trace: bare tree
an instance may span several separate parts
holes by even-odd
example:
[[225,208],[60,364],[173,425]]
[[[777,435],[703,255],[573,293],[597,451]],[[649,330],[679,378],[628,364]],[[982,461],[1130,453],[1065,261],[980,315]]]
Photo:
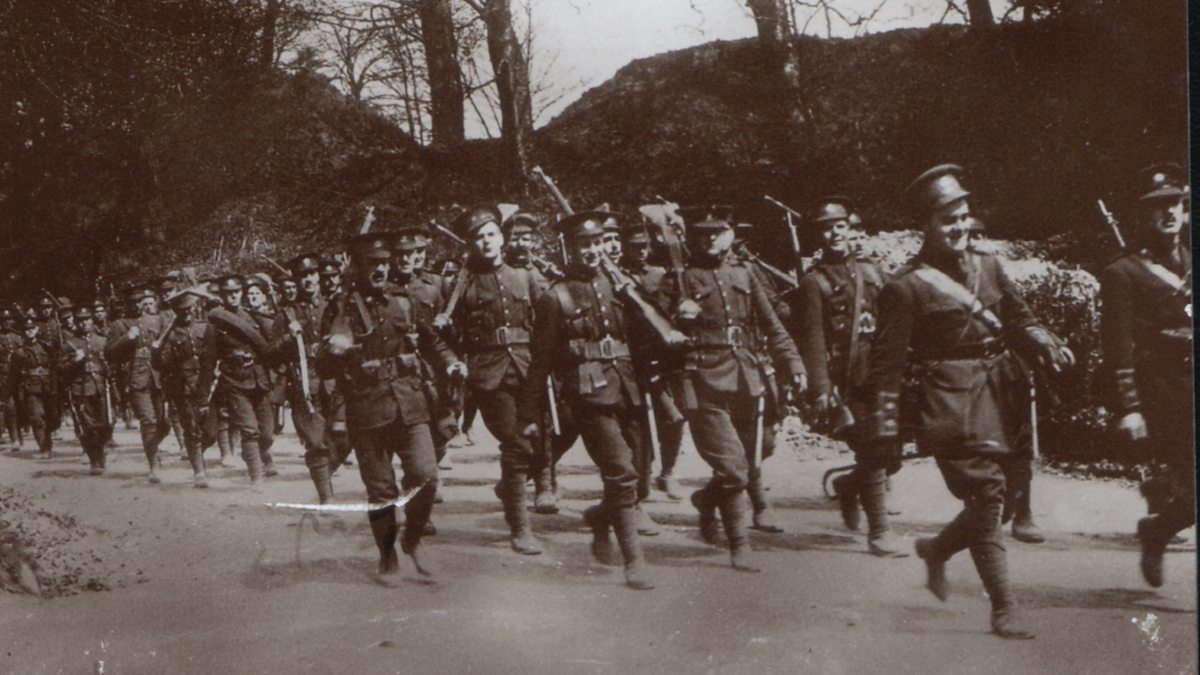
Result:
[[433,146],[448,147],[462,143],[465,137],[464,118],[464,104],[465,96],[458,56],[459,44],[456,32],[453,9],[450,0],[418,0],[421,40],[424,50],[425,64],[430,96],[430,111]]
[[996,22],[994,14],[989,0],[965,0],[970,26],[974,29],[988,30],[994,26]]
[[381,82],[386,74],[388,55],[381,40],[381,30],[374,17],[375,4],[364,4],[350,7],[343,11],[327,12],[320,15],[315,19],[321,28],[319,41],[329,55],[333,77],[355,101],[365,101],[375,97],[369,90],[371,85]]

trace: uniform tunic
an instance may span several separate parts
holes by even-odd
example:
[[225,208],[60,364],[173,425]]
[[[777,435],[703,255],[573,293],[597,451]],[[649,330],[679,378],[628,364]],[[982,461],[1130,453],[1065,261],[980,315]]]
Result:
[[[80,430],[80,442],[94,466],[102,466],[104,447],[112,433],[113,412],[107,408],[106,391],[108,386],[107,369],[104,359],[105,339],[100,335],[88,334],[66,337],[58,364],[58,372],[61,379],[70,392]],[[75,358],[80,351],[83,355],[82,359]]]

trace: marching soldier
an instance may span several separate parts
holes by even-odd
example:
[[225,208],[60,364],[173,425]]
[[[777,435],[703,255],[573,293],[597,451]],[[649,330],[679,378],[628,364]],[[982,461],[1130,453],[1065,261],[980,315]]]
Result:
[[270,450],[273,441],[274,417],[270,402],[271,384],[267,363],[270,348],[268,338],[262,331],[262,324],[241,305],[244,283],[239,275],[229,275],[220,282],[219,290],[222,306],[213,310],[209,314],[201,361],[200,390],[208,392],[216,379],[216,400],[227,412],[231,429],[236,429],[240,436],[243,456],[252,485],[260,485],[264,476],[277,476]]
[[[682,443],[685,419],[672,400],[661,373],[663,362],[660,354],[650,354],[646,363],[641,366],[643,374],[640,385],[650,388],[654,420],[658,439],[661,464],[659,475],[655,481],[655,486],[673,500],[680,500],[684,497],[673,474]],[[637,222],[631,222],[621,229],[624,268],[637,283],[638,289],[647,299],[660,304],[664,302],[664,282],[666,275],[665,268],[649,264],[651,249],[651,240],[644,224]]]
[[40,452],[50,456],[52,451],[51,408],[48,402],[56,395],[57,387],[54,372],[55,363],[40,337],[40,325],[37,321],[27,320],[23,328],[24,341],[14,356],[10,387],[20,407],[19,413],[28,423]]
[[[40,342],[53,363],[57,361],[64,336],[63,327],[55,313],[56,299],[44,294],[39,299],[36,306],[36,322],[39,327],[38,334]],[[61,427],[62,409],[61,405],[63,393],[56,386],[55,390],[46,394],[41,400],[44,409],[46,422],[51,433],[56,432]]]
[[632,345],[638,344],[631,319],[617,298],[613,282],[601,272],[603,223],[612,217],[608,212],[581,212],[565,218],[557,224],[570,253],[565,279],[557,282],[537,300],[529,370],[521,394],[517,417],[527,439],[537,438],[546,390],[542,383],[554,372],[564,388],[566,401],[589,454],[600,470],[605,490],[601,503],[586,510],[583,518],[593,530],[593,553],[601,563],[609,564],[611,557],[610,529],[615,531],[624,559],[626,584],[632,589],[647,590],[655,586],[645,577],[644,560],[638,535],[638,487],[642,475],[634,462],[641,451],[643,418],[642,401],[632,360]]
[[935,537],[917,540],[916,551],[926,564],[927,588],[941,601],[949,596],[944,564],[957,552],[968,548],[992,604],[991,631],[1006,639],[1027,639],[1034,636],[1019,625],[1014,597],[1008,582],[1006,553],[1000,528],[1006,493],[1005,461],[1016,448],[1029,411],[1027,372],[1012,350],[1018,349],[1049,369],[1058,370],[1075,362],[1071,350],[1036,321],[995,257],[972,250],[970,239],[974,222],[966,192],[959,180],[961,167],[941,164],[920,175],[906,190],[914,212],[922,221],[925,236],[922,249],[906,269],[884,287],[879,299],[878,335],[872,347],[868,378],[869,407],[862,441],[889,448],[901,443],[901,386],[907,375],[916,384],[902,414],[911,416],[919,451],[934,456],[949,490],[964,503],[962,512]]
[[58,365],[59,376],[69,389],[80,431],[79,441],[89,460],[91,475],[99,475],[104,472],[106,464],[106,445],[113,431],[113,412],[108,391],[107,369],[104,359],[105,338],[95,331],[92,310],[87,306],[81,306],[74,309],[75,335],[66,338]]
[[341,290],[342,276],[342,268],[340,263],[335,258],[327,258],[321,261],[319,271],[320,288],[321,294],[327,302],[332,300]]
[[10,309],[4,308],[0,313],[0,388],[0,396],[2,396],[2,407],[4,426],[13,452],[18,451],[21,446],[21,421],[18,414],[17,399],[12,390],[6,386],[11,380],[15,356],[22,344],[22,338],[18,331],[16,314]]
[[[526,504],[525,484],[532,468],[536,469],[539,461],[533,447],[517,428],[516,415],[517,398],[527,374],[530,361],[529,346],[533,304],[542,291],[537,281],[528,271],[517,270],[502,262],[503,240],[500,211],[492,206],[478,206],[465,212],[453,223],[457,232],[470,246],[463,292],[450,318],[457,333],[461,353],[466,358],[469,371],[467,387],[487,428],[499,441],[501,460],[501,479],[495,491],[503,506],[513,549],[520,554],[533,555],[542,553],[541,546],[531,532]],[[538,485],[540,492],[550,486]]]
[[202,411],[209,406],[209,391],[201,387],[201,360],[207,323],[196,318],[201,308],[201,298],[194,293],[184,290],[174,294],[166,300],[177,318],[172,329],[163,340],[155,358],[161,372],[164,391],[178,411],[186,455],[193,470],[193,483],[195,488],[208,488],[208,483],[203,454],[202,429],[205,422]]
[[518,211],[502,224],[505,238],[505,263],[516,269],[526,269],[538,282],[543,289],[548,288],[553,279],[561,278],[561,272],[548,262],[538,256],[536,250],[535,234],[537,229],[537,218],[531,214]]
[[149,466],[148,480],[152,483],[161,483],[156,470],[162,467],[159,456],[159,444],[170,432],[170,425],[165,413],[160,374],[152,359],[152,345],[165,328],[165,323],[157,308],[157,301],[153,291],[144,287],[135,287],[129,297],[138,312],[137,318],[123,322],[114,322],[105,346],[106,362],[110,364],[127,363],[129,370],[129,390],[132,406],[137,417],[145,455]]
[[786,324],[791,321],[791,309],[788,303],[782,299],[782,294],[779,288],[779,283],[784,283],[789,291],[796,284],[786,273],[771,267],[748,247],[748,237],[753,228],[752,224],[739,221],[734,228],[735,237],[732,251],[734,259],[747,267],[756,278],[766,294],[780,321]]
[[887,507],[887,476],[889,465],[898,465],[900,444],[865,444],[854,421],[864,419],[867,405],[865,387],[871,342],[876,328],[877,300],[885,278],[876,264],[858,259],[854,251],[848,199],[838,196],[822,198],[813,211],[812,223],[821,231],[820,261],[801,279],[796,295],[796,318],[794,333],[810,378],[810,403],[819,430],[846,441],[855,454],[856,466],[851,472],[832,481],[847,529],[859,530],[859,500],[868,520],[868,543],[870,552],[881,557],[902,557],[901,544],[890,530]]
[[388,287],[389,264],[392,255],[385,235],[361,235],[351,241],[353,279],[351,288],[330,301],[321,325],[329,340],[321,349],[322,368],[335,375],[346,402],[347,425],[372,510],[367,513],[380,557],[378,581],[390,587],[399,583],[399,564],[394,545],[398,535],[395,514],[396,502],[400,497],[391,460],[398,456],[404,473],[401,484],[411,498],[405,506],[405,528],[401,541],[402,551],[412,559],[419,574],[430,576],[434,572],[420,553],[420,540],[433,506],[437,487],[437,464],[430,430],[433,383],[422,376],[421,360],[435,364],[450,377],[465,377],[465,367],[434,332],[416,322],[410,301]]
[[773,363],[783,369],[797,395],[806,389],[806,371],[792,340],[780,322],[762,286],[746,267],[730,260],[729,253],[734,238],[730,208],[721,206],[680,208],[679,215],[685,222],[690,259],[680,286],[674,277],[668,277],[667,294],[678,326],[691,340],[673,367],[674,399],[685,415],[699,454],[710,466],[714,474],[706,486],[691,495],[692,504],[699,510],[701,534],[710,543],[717,541],[717,510],[723,522],[735,570],[758,571],[749,560],[750,547],[745,524],[746,499],[744,492],[749,489],[760,522],[767,508],[761,474],[761,461],[773,450],[772,426],[782,405]]
[[1164,584],[1163,557],[1167,544],[1177,533],[1195,524],[1195,447],[1193,425],[1192,341],[1191,254],[1185,232],[1186,174],[1175,164],[1149,166],[1139,177],[1137,198],[1131,209],[1135,218],[1130,249],[1101,273],[1101,333],[1104,371],[1114,395],[1108,408],[1113,411],[1118,431],[1141,448],[1154,451],[1154,459],[1166,465],[1166,473],[1142,484],[1142,490],[1150,507],[1148,516],[1138,521],[1137,534],[1141,544],[1141,571],[1147,583],[1156,588]]

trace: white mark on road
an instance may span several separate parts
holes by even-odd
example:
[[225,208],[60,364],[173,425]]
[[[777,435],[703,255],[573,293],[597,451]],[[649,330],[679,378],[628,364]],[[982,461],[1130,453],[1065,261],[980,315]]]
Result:
[[1158,616],[1152,612],[1148,612],[1143,620],[1136,617],[1131,618],[1131,622],[1136,626],[1141,634],[1143,643],[1147,648],[1153,650],[1158,648],[1162,642],[1161,624]]

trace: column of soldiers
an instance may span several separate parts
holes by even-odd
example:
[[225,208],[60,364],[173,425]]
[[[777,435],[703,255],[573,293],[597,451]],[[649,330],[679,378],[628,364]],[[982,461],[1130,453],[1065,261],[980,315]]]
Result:
[[[435,571],[420,542],[431,534],[441,466],[467,408],[474,408],[499,445],[500,475],[495,487],[515,553],[534,556],[544,550],[529,513],[557,513],[555,465],[578,437],[600,472],[603,497],[583,512],[598,562],[623,566],[629,588],[653,589],[640,539],[659,532],[643,505],[653,485],[673,501],[684,497],[674,473],[685,425],[712,475],[690,498],[705,542],[726,545],[734,570],[757,573],[746,528],[777,534],[763,475],[778,423],[797,405],[815,430],[848,442],[856,464],[833,483],[846,528],[859,531],[865,513],[867,551],[888,559],[909,555],[889,521],[889,476],[901,468],[903,443],[915,441],[919,455],[932,456],[962,511],[936,535],[914,542],[932,594],[947,599],[946,561],[967,549],[990,599],[992,632],[1004,638],[1030,639],[1017,614],[1000,525],[1011,517],[1013,538],[1033,544],[1043,540],[1030,509],[1033,449],[1030,382],[1074,366],[1073,352],[1034,316],[995,257],[973,246],[980,230],[960,166],[942,164],[916,177],[904,196],[925,237],[920,252],[891,277],[861,252],[866,233],[848,197],[826,196],[812,205],[804,224],[818,242],[814,263],[794,277],[763,262],[745,245],[749,228],[719,204],[679,208],[675,251],[664,226],[602,208],[554,219],[561,268],[538,255],[538,218],[485,205],[469,208],[446,229],[461,250],[435,273],[426,266],[432,232],[388,208],[380,213],[381,230],[348,241],[348,266],[310,253],[293,257],[276,277],[228,275],[191,285],[175,274],[129,291],[130,317],[110,316],[104,302],[73,307],[64,299],[41,297],[31,318],[13,306],[0,313],[0,360],[7,441],[19,449],[26,428],[42,453],[49,453],[66,407],[94,474],[103,473],[114,424],[133,410],[152,482],[159,483],[160,445],[174,425],[198,488],[209,485],[203,450],[218,443],[223,463],[238,438],[251,485],[277,474],[271,448],[286,401],[320,505],[334,499],[331,475],[354,454],[370,505],[368,517],[379,553],[379,582],[394,587],[401,569],[396,542],[422,576]],[[1102,354],[1118,428],[1131,441],[1156,448],[1167,469],[1142,486],[1151,513],[1138,523],[1142,573],[1152,586],[1163,584],[1163,551],[1177,532],[1194,524],[1190,262],[1182,171],[1164,164],[1139,175],[1130,248],[1101,274]]]

